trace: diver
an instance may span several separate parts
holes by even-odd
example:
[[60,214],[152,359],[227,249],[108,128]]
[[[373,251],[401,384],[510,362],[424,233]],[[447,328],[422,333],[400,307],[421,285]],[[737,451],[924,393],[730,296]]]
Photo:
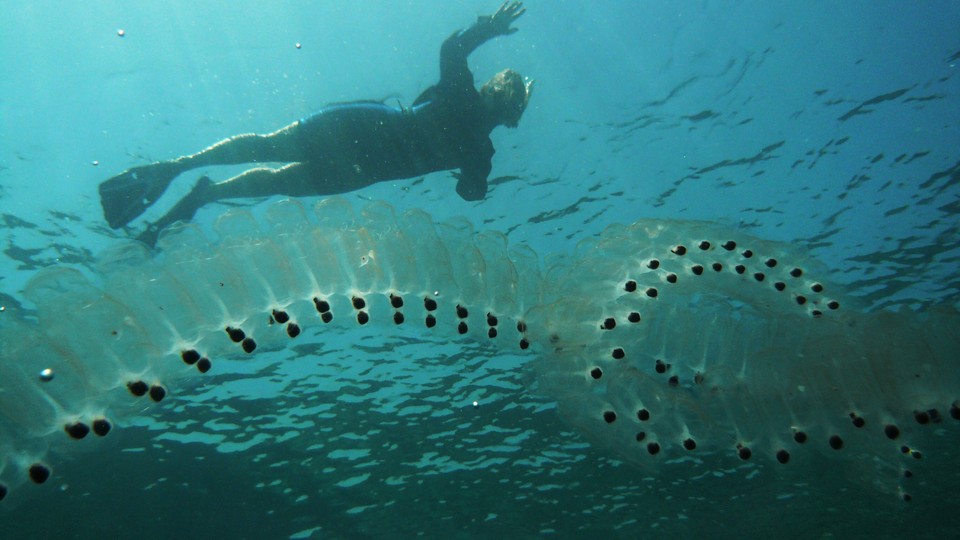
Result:
[[310,196],[337,194],[356,190],[382,181],[408,178],[442,170],[458,169],[456,191],[464,200],[473,201],[484,199],[494,148],[488,134],[497,126],[516,127],[528,103],[533,86],[510,68],[500,72],[477,90],[466,60],[468,55],[487,40],[518,31],[510,25],[526,11],[521,2],[505,2],[492,16],[480,16],[470,28],[456,32],[443,42],[440,53],[440,81],[423,92],[409,108],[395,107],[371,100],[331,105],[310,116],[267,135],[249,133],[233,136],[195,154],[132,168],[104,182],[98,187],[105,219],[111,228],[122,228],[138,217],[158,199],[177,176],[190,169],[216,165],[256,163],[286,163],[281,168],[258,167],[216,184],[203,175],[192,190],[161,218],[147,226],[138,239],[152,247],[161,229],[179,220],[190,220],[203,205],[226,198],[268,197],[273,195]]

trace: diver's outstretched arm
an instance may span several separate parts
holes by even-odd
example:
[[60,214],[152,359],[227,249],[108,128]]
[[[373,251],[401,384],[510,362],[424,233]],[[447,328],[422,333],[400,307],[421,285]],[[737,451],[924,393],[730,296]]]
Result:
[[441,49],[441,82],[454,83],[458,81],[472,85],[472,75],[467,66],[467,57],[478,47],[487,41],[501,35],[509,35],[515,33],[518,29],[510,27],[514,21],[525,13],[525,9],[520,1],[507,1],[491,16],[479,16],[474,24],[468,29],[456,32],[443,42]]

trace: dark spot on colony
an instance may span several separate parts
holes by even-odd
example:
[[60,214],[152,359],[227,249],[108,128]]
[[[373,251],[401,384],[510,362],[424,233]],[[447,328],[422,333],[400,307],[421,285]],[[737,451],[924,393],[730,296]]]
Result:
[[704,380],[704,374],[699,371],[695,373],[694,378],[694,383],[698,385],[702,384]]
[[708,241],[701,241],[698,247],[702,250],[706,251],[710,249],[711,245],[712,244]]
[[722,264],[718,262],[714,262],[711,266],[714,271],[717,272],[721,272],[723,268]]
[[892,440],[896,440],[900,435],[900,431],[898,427],[892,424],[889,424],[884,427],[884,433],[887,438]]
[[601,369],[599,367],[595,367],[590,371],[590,375],[593,379],[598,380],[602,377],[603,374]]
[[160,402],[165,398],[166,394],[166,390],[161,386],[157,385],[152,385],[149,390],[149,395],[151,399],[155,402]]
[[832,435],[829,439],[829,444],[831,448],[835,450],[839,450],[843,448],[844,442],[840,436],[836,435]]
[[191,350],[186,350],[181,353],[181,357],[183,361],[188,365],[192,365],[196,363],[202,357],[195,349],[189,349]]
[[625,357],[625,353],[624,349],[620,348],[615,348],[612,352],[612,357],[615,359],[622,359]]
[[816,283],[811,286],[811,290],[815,293],[820,293],[823,291],[823,287],[820,283]]
[[815,309],[811,311],[811,315],[815,318],[819,318],[823,313],[822,311]]
[[670,365],[665,363],[661,360],[657,358],[655,365],[655,371],[660,374],[661,374],[665,373],[670,366]]
[[923,425],[929,424],[931,420],[930,415],[925,411],[915,411],[914,416],[917,423]]
[[32,481],[37,484],[42,484],[46,482],[51,475],[50,469],[44,465],[38,463],[30,466],[28,473],[31,480]]
[[655,455],[659,453],[660,449],[660,445],[656,442],[650,442],[647,446],[647,450],[651,455]]
[[279,310],[273,310],[271,314],[273,318],[277,323],[284,324],[289,321],[289,315],[285,311]]
[[958,405],[958,402],[954,402],[951,407],[950,412],[951,417],[956,420],[960,420],[960,405]]
[[704,268],[702,265],[695,265],[690,269],[693,274],[699,276],[703,274]]
[[766,260],[764,264],[769,268],[773,268],[777,266],[778,263],[776,259],[772,258]]
[[231,340],[235,343],[240,343],[245,339],[246,335],[242,329],[227,326],[225,330]]
[[839,302],[832,300],[827,303],[827,307],[832,310],[835,310],[839,308]]
[[107,435],[112,428],[111,424],[107,419],[103,418],[99,418],[94,420],[92,427],[93,432],[98,436],[102,437]]
[[753,257],[753,255],[754,255],[752,251],[748,249],[743,251],[742,254],[743,257],[748,259]]
[[901,496],[902,500],[905,502],[909,502],[912,500],[912,496],[908,493],[903,493]]
[[678,279],[677,275],[673,273],[668,273],[665,278],[668,283],[675,284],[678,280]]
[[254,339],[248,337],[242,341],[241,346],[244,351],[249,354],[255,351],[257,345]]
[[752,455],[752,451],[748,448],[738,443],[737,448],[737,454],[740,459],[745,461],[750,459]]
[[736,242],[732,241],[733,240],[728,240],[722,244],[723,249],[730,251],[734,250],[736,247]]
[[456,307],[456,311],[457,317],[462,319],[468,317],[468,309],[458,304]]
[[498,318],[494,315],[490,313],[487,313],[486,317],[488,326],[489,326],[493,327],[498,325]]
[[659,260],[655,259],[651,259],[647,264],[647,268],[654,270],[658,268],[659,268],[660,264]]
[[390,302],[392,307],[396,309],[402,308],[404,303],[401,296],[392,294],[389,295]]
[[317,311],[322,314],[330,311],[330,305],[327,301],[319,299],[316,296],[313,300]]
[[681,245],[677,245],[670,251],[676,255],[681,256],[685,255],[687,250],[685,246]]
[[942,417],[937,409],[933,408],[934,409],[928,409],[927,412],[930,416],[931,422],[935,423],[939,423],[942,421]]
[[461,321],[458,325],[458,333],[461,335],[466,334],[468,331],[468,326],[465,322]]
[[747,268],[743,265],[737,265],[733,268],[737,274],[744,274]]
[[614,422],[615,421],[617,417],[615,412],[613,411],[604,411],[603,416],[604,421],[609,424]]
[[761,282],[765,280],[765,275],[760,272],[756,272],[753,277],[757,282]]
[[799,268],[794,268],[789,272],[792,277],[797,278],[801,277],[803,273],[803,271]]
[[492,339],[497,337],[498,333],[497,329],[492,327],[488,329],[488,337]]
[[911,450],[910,455],[915,459],[919,460],[923,457],[921,452],[915,450]]
[[332,312],[326,312],[321,314],[321,318],[322,322],[326,323],[330,323],[333,319],[333,315]]
[[393,318],[395,324],[398,325],[402,324],[404,321],[404,316],[403,314],[399,312],[395,312]]
[[644,432],[638,432],[635,437],[636,441],[641,442],[646,438],[646,433]]
[[648,421],[650,417],[650,414],[648,410],[644,408],[642,408],[638,411],[637,416],[640,421]]
[[71,424],[66,424],[64,427],[65,432],[72,438],[78,440],[85,438],[89,434],[90,430],[89,426],[81,422],[75,422]]
[[678,376],[674,375],[675,376],[671,376],[668,380],[668,384],[672,387],[676,387],[679,383],[679,379]]
[[521,333],[522,333],[526,332],[527,328],[526,324],[522,321],[518,321],[517,326],[517,331]]
[[149,389],[148,385],[142,381],[135,381],[127,383],[127,387],[131,394],[137,397],[145,396]]
[[903,477],[906,478],[912,478],[913,474],[912,471],[908,470],[904,470],[903,473]]
[[351,300],[354,309],[359,310],[363,310],[366,306],[366,302],[362,297],[354,296]]
[[854,426],[858,428],[863,428],[865,425],[865,419],[852,412],[850,414],[851,420]]
[[365,325],[368,321],[369,323],[369,314],[365,311],[360,310],[362,311],[358,311],[357,316],[357,322],[361,325]]
[[637,282],[633,280],[629,280],[624,284],[624,289],[628,292],[635,292],[637,289]]
[[196,365],[197,369],[200,373],[205,373],[210,370],[212,366],[211,361],[207,358],[201,358]]
[[806,433],[802,431],[796,431],[793,437],[795,441],[799,444],[803,444],[807,441],[807,437],[808,438]]
[[695,440],[692,439],[692,438],[688,438],[683,441],[683,445],[686,450],[691,451],[695,449],[697,445],[696,444]]
[[799,295],[797,296],[796,296],[795,300],[798,305],[803,305],[805,304],[807,300],[805,296]]
[[774,284],[774,288],[778,291],[784,291],[787,285],[783,282],[777,282]]
[[8,488],[3,484],[0,484],[0,502],[4,499],[8,492]]
[[636,312],[632,312],[627,317],[628,321],[632,323],[636,323],[640,322],[641,318],[641,317],[640,313]]
[[425,319],[425,324],[427,328],[431,328],[435,327],[437,322],[435,317],[432,314],[428,314]]
[[779,449],[776,454],[776,458],[779,463],[784,464],[788,463],[790,459],[790,453],[784,449]]
[[295,338],[302,332],[298,324],[292,322],[287,325],[286,332],[290,338]]
[[525,350],[529,347],[529,343],[527,339],[524,338],[520,340],[519,345],[521,350]]
[[437,302],[434,300],[430,298],[425,298],[424,301],[424,306],[427,311],[435,311],[437,308]]
[[602,329],[607,330],[612,330],[616,325],[616,321],[614,318],[610,317],[611,318],[606,318],[602,323]]
[[658,292],[656,288],[651,288],[646,289],[646,293],[648,297],[655,298],[658,296]]

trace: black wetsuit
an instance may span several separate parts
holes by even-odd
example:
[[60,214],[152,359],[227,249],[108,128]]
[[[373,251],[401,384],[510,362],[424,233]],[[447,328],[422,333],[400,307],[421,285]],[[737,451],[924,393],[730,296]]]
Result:
[[324,185],[323,192],[328,193],[349,191],[384,180],[407,178],[443,170],[460,169],[457,193],[466,200],[480,200],[485,196],[494,148],[488,136],[495,123],[488,118],[467,63],[467,56],[490,37],[477,25],[467,30],[455,33],[442,44],[440,58],[440,81],[422,93],[410,108],[397,108],[377,102],[357,102],[333,105],[299,122],[291,135],[299,137],[307,160],[298,160],[312,169],[313,178]]

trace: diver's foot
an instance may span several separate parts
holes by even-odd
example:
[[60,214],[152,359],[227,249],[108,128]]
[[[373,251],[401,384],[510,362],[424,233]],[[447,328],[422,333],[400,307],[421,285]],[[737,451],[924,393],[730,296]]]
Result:
[[109,226],[115,229],[125,226],[138,217],[163,195],[169,185],[183,170],[183,166],[176,162],[160,162],[131,168],[99,184],[99,190],[104,216]]
[[155,222],[148,224],[147,228],[137,236],[137,240],[142,242],[150,247],[154,247],[161,231],[177,221],[190,221],[198,209],[211,200],[210,195],[210,188],[215,184],[205,175],[200,177],[192,190],[182,199],[165,215]]

